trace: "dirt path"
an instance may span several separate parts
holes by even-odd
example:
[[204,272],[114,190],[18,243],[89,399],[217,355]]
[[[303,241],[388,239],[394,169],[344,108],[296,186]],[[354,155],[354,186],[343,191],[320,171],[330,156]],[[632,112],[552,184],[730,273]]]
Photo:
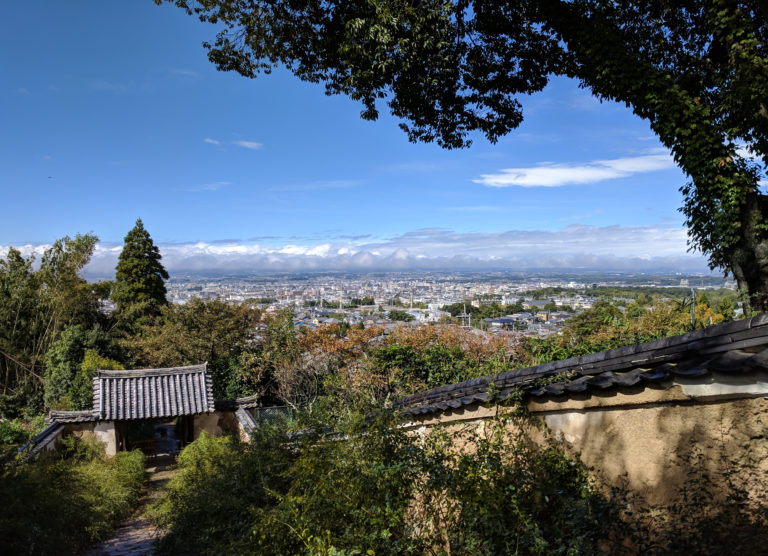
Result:
[[174,457],[167,456],[154,458],[148,462],[147,471],[149,475],[147,482],[137,508],[132,517],[118,527],[114,532],[113,536],[96,547],[82,554],[81,556],[113,556],[136,555],[150,555],[154,552],[153,543],[160,533],[145,519],[146,508],[161,496],[161,487],[170,479],[174,472],[171,467],[175,461]]

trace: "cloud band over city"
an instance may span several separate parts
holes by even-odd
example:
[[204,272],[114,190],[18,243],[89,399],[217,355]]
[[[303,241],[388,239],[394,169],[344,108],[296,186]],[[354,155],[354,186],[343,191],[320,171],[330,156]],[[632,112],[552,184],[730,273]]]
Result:
[[[379,270],[459,269],[464,270],[500,269],[521,270],[531,269],[572,270],[596,269],[624,271],[646,271],[669,270],[693,272],[707,271],[705,260],[698,254],[687,253],[685,230],[679,228],[570,225],[554,231],[532,230],[511,230],[493,233],[463,233],[441,228],[421,229],[386,238],[336,236],[323,242],[309,238],[265,238],[261,241],[243,241],[232,239],[217,241],[159,244],[165,267],[172,272],[264,272],[342,270],[356,271]],[[113,273],[122,244],[100,243],[86,272],[94,276],[108,276]],[[24,254],[42,253],[46,245],[17,246]],[[7,252],[7,246],[0,249],[0,254]]]

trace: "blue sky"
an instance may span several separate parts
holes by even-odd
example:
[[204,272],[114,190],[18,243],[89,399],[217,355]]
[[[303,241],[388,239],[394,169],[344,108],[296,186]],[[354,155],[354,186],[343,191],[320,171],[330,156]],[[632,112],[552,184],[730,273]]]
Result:
[[151,0],[77,0],[72,2],[33,1],[9,3],[0,22],[0,186],[5,209],[0,224],[0,251],[10,245],[38,251],[58,237],[92,231],[102,239],[93,264],[108,273],[125,234],[140,216],[162,251],[170,271],[208,268],[270,270],[397,268],[642,268],[705,269],[703,257],[687,254],[679,188],[685,181],[647,125],[621,105],[599,102],[569,80],[557,79],[542,93],[522,99],[526,118],[521,127],[493,146],[479,135],[470,150],[446,151],[435,145],[411,144],[388,114],[373,123],[359,119],[360,106],[345,97],[325,97],[322,86],[303,83],[281,69],[255,80],[216,71],[200,44],[216,31],[173,6],[155,6]]

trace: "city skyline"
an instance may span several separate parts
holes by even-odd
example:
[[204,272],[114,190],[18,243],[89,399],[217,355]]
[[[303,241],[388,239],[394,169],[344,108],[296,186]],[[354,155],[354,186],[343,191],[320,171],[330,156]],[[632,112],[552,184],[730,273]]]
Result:
[[495,146],[477,135],[470,150],[446,151],[436,145],[411,144],[383,106],[381,119],[373,123],[359,119],[360,105],[344,97],[325,97],[322,86],[303,83],[282,69],[254,80],[215,71],[200,43],[213,37],[215,30],[169,5],[84,1],[75,8],[52,2],[12,5],[2,23],[4,82],[0,90],[5,114],[0,143],[0,179],[6,204],[14,208],[0,223],[0,256],[11,246],[38,253],[58,237],[92,231],[101,238],[90,269],[101,274],[114,265],[125,234],[140,217],[159,246],[169,271],[222,270],[321,270],[549,268],[706,271],[705,258],[688,253],[678,188],[687,181],[647,126],[622,105],[597,100],[570,80],[556,79],[542,93],[521,99],[527,120]]

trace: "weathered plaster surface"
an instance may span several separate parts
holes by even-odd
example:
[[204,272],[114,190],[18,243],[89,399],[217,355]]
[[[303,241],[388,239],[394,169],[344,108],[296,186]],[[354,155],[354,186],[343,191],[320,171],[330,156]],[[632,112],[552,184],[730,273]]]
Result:
[[195,415],[194,420],[194,438],[197,439],[203,430],[208,434],[214,436],[220,436],[223,434],[238,433],[238,423],[232,411],[215,411],[210,413]]
[[68,434],[73,434],[84,439],[93,439],[105,445],[105,454],[108,456],[114,456],[117,451],[117,446],[114,421],[99,421],[94,422],[71,424],[64,427],[61,436]]
[[[530,401],[527,407],[533,416],[542,418],[558,441],[571,453],[576,454],[609,485],[624,486],[646,498],[649,503],[664,503],[673,499],[680,488],[693,474],[699,476],[707,474],[715,480],[732,472],[732,479],[745,488],[757,487],[768,472],[768,402],[752,377],[750,381],[734,380],[729,383],[713,381],[705,384],[669,383],[665,388],[627,389],[577,398]],[[500,408],[475,405],[412,421],[409,425],[418,434],[439,423],[453,430],[474,426],[498,414]]]
[[609,483],[617,485],[625,478],[630,489],[643,495],[652,503],[669,500],[692,474],[708,473],[714,478],[735,472],[734,479],[746,485],[756,477],[765,476],[768,471],[768,402],[763,397],[707,403],[667,403],[621,409],[575,411],[541,415],[558,440],[562,440],[569,450],[579,453],[581,458]]
[[748,375],[720,374],[716,373],[705,380],[687,379],[681,378],[676,380],[675,384],[680,386],[684,395],[698,399],[705,399],[735,397],[741,397],[745,395],[764,396],[768,395],[768,373],[762,372],[756,375],[752,374]]
[[62,427],[57,434],[53,435],[46,439],[46,441],[39,446],[39,451],[41,452],[58,450],[61,446],[61,440],[64,430]]
[[105,450],[107,455],[112,456],[116,454],[117,450],[116,434],[115,433],[114,423],[110,421],[101,421],[96,424],[92,434],[97,440],[105,444]]
[[212,436],[220,436],[222,433],[222,429],[219,423],[220,416],[219,412],[213,412],[204,414],[196,415],[194,417],[194,438],[197,439],[203,431]]

